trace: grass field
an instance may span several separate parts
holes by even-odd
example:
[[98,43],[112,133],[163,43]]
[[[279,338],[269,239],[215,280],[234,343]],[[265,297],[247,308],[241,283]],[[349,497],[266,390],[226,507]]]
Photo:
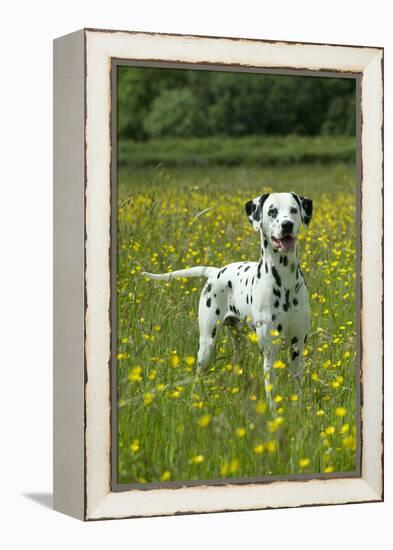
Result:
[[[353,163],[343,164],[337,162],[326,165],[295,165],[282,168],[210,166],[136,169],[131,172],[120,169],[118,191],[118,272],[117,285],[118,329],[118,483],[146,483],[162,481],[183,481],[352,471],[356,466],[356,333],[355,168]],[[291,383],[284,354],[285,367],[278,370],[277,382],[271,390],[276,407],[273,412],[266,407],[261,354],[252,334],[245,331],[239,361],[234,360],[232,340],[227,327],[220,332],[215,358],[207,375],[201,379],[195,379],[198,340],[197,303],[205,280],[193,279],[157,283],[140,276],[142,270],[161,272],[200,264],[221,266],[234,261],[259,259],[259,239],[250,226],[244,212],[244,202],[266,191],[293,191],[311,197],[314,202],[314,217],[308,230],[302,230],[299,240],[301,264],[309,289],[311,309],[311,333],[304,353],[305,373],[302,393]]]

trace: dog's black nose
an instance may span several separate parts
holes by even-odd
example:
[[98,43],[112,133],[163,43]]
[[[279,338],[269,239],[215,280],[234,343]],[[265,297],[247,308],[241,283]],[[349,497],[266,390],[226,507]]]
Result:
[[283,233],[288,234],[292,232],[294,225],[294,224],[292,221],[286,220],[284,221],[283,221],[281,225]]

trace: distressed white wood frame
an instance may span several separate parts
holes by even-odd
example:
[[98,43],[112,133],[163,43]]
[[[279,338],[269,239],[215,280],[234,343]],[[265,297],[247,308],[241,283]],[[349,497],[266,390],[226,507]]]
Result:
[[[83,30],[58,40],[59,59],[64,58],[61,52],[70,50],[67,41],[79,42],[69,64],[85,55],[84,85],[85,97],[84,113],[85,169],[82,179],[75,184],[79,200],[85,189],[84,234],[79,235],[77,243],[85,243],[84,273],[85,277],[85,317],[76,321],[84,330],[84,344],[76,358],[71,367],[66,343],[59,341],[55,381],[55,401],[55,431],[60,430],[55,447],[55,508],[85,520],[272,508],[379,501],[383,498],[383,254],[383,49],[377,48],[310,44],[92,30]],[[111,106],[111,63],[113,58],[140,61],[160,61],[278,69],[357,73],[361,75],[361,281],[362,382],[361,423],[361,477],[284,481],[240,485],[183,487],[176,490],[164,487],[147,490],[134,489],[118,492],[111,491],[110,337],[110,225],[111,137],[110,128]],[[72,426],[66,425],[67,403],[74,402],[73,392],[78,393],[77,410],[67,411],[72,415]],[[86,388],[74,388],[66,386],[83,378]],[[55,187],[65,184],[55,166]],[[58,246],[66,245],[67,237],[61,234],[59,221]],[[57,93],[66,96],[68,84],[63,82],[65,87]],[[66,123],[59,114],[58,130]],[[59,389],[60,380],[66,395]],[[71,446],[74,451],[63,454]]]

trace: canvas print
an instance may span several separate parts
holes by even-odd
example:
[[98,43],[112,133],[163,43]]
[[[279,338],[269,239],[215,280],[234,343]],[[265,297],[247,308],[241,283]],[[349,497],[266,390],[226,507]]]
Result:
[[115,338],[113,348],[115,427],[115,478],[117,485],[144,487],[158,484],[229,483],[280,478],[350,475],[357,472],[359,447],[356,434],[359,395],[358,340],[358,252],[356,79],[334,76],[288,75],[122,65],[116,68],[116,213],[113,222],[116,232],[116,265],[113,287]]

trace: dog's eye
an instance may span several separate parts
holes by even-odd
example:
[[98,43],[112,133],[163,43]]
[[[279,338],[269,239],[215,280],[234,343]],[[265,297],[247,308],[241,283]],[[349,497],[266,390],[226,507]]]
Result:
[[276,208],[270,208],[268,211],[268,215],[274,218],[277,217],[277,213],[278,213]]
[[297,208],[292,207],[290,210],[291,215],[292,214],[296,214],[298,212]]

